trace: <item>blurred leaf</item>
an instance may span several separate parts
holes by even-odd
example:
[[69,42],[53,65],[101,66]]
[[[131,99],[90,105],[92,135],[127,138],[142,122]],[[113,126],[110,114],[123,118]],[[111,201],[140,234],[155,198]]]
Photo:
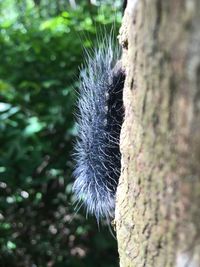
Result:
[[7,248],[11,250],[17,249],[16,248],[16,244],[11,241],[8,241],[7,244]]
[[0,114],[0,119],[3,120],[7,119],[11,116],[18,112],[20,109],[19,107],[11,107],[11,106],[10,104],[10,108],[5,112],[2,114]]
[[7,103],[0,102],[0,112],[3,112],[9,109],[10,109],[11,105]]
[[28,136],[38,132],[42,130],[45,125],[45,123],[39,122],[38,118],[36,117],[32,117],[28,119],[28,125],[25,129],[24,132],[25,136]]

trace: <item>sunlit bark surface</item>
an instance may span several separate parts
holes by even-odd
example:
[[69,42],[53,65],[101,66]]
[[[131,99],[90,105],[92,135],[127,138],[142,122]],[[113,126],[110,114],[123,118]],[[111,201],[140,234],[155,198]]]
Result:
[[200,266],[200,153],[200,0],[171,0],[167,1],[157,0],[130,0],[124,17],[119,39],[123,47],[123,60],[127,74],[126,84],[124,91],[125,119],[121,135],[122,169],[117,195],[116,220],[117,236],[121,267],[149,267],[153,266],[158,267],[196,267]]

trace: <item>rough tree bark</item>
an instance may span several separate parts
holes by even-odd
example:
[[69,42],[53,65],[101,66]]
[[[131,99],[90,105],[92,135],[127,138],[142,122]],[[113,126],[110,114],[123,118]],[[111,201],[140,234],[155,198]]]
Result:
[[153,267],[169,267],[173,266],[182,267],[200,267],[200,0],[130,0],[125,13],[121,30],[120,41],[123,46],[123,60],[127,73],[127,77],[124,91],[125,119],[122,129],[121,138],[122,170],[117,193],[116,222],[117,235],[121,267],[140,266]]

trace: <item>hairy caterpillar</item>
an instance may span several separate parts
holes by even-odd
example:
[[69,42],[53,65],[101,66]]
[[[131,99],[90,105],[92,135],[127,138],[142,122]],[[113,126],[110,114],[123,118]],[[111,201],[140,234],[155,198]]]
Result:
[[88,212],[95,215],[98,222],[100,218],[105,218],[108,220],[114,216],[116,190],[120,173],[121,165],[121,156],[119,146],[119,140],[122,122],[123,122],[124,111],[122,97],[125,75],[119,60],[120,52],[118,45],[115,45],[110,36],[107,41],[102,42],[102,46],[94,50],[94,55],[87,54],[86,67],[80,71],[80,91],[79,95],[77,120],[79,129],[78,137],[75,148],[76,168],[74,172],[75,180],[73,187],[73,191],[77,197],[78,201],[82,201]]

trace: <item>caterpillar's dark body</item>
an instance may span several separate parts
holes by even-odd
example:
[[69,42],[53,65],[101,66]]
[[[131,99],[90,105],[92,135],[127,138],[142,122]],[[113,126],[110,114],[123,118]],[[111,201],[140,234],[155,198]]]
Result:
[[98,221],[101,217],[109,218],[114,216],[115,199],[115,195],[121,168],[121,156],[119,146],[119,140],[122,122],[124,113],[122,97],[125,75],[118,63],[119,57],[119,49],[114,47],[112,41],[107,41],[103,47],[95,50],[93,58],[88,56],[86,68],[82,70],[80,76],[81,78],[80,95],[78,103],[78,122],[79,130],[78,139],[76,145],[76,168],[74,174],[76,178],[74,184],[73,189],[78,199],[83,201],[89,213],[95,214]]

